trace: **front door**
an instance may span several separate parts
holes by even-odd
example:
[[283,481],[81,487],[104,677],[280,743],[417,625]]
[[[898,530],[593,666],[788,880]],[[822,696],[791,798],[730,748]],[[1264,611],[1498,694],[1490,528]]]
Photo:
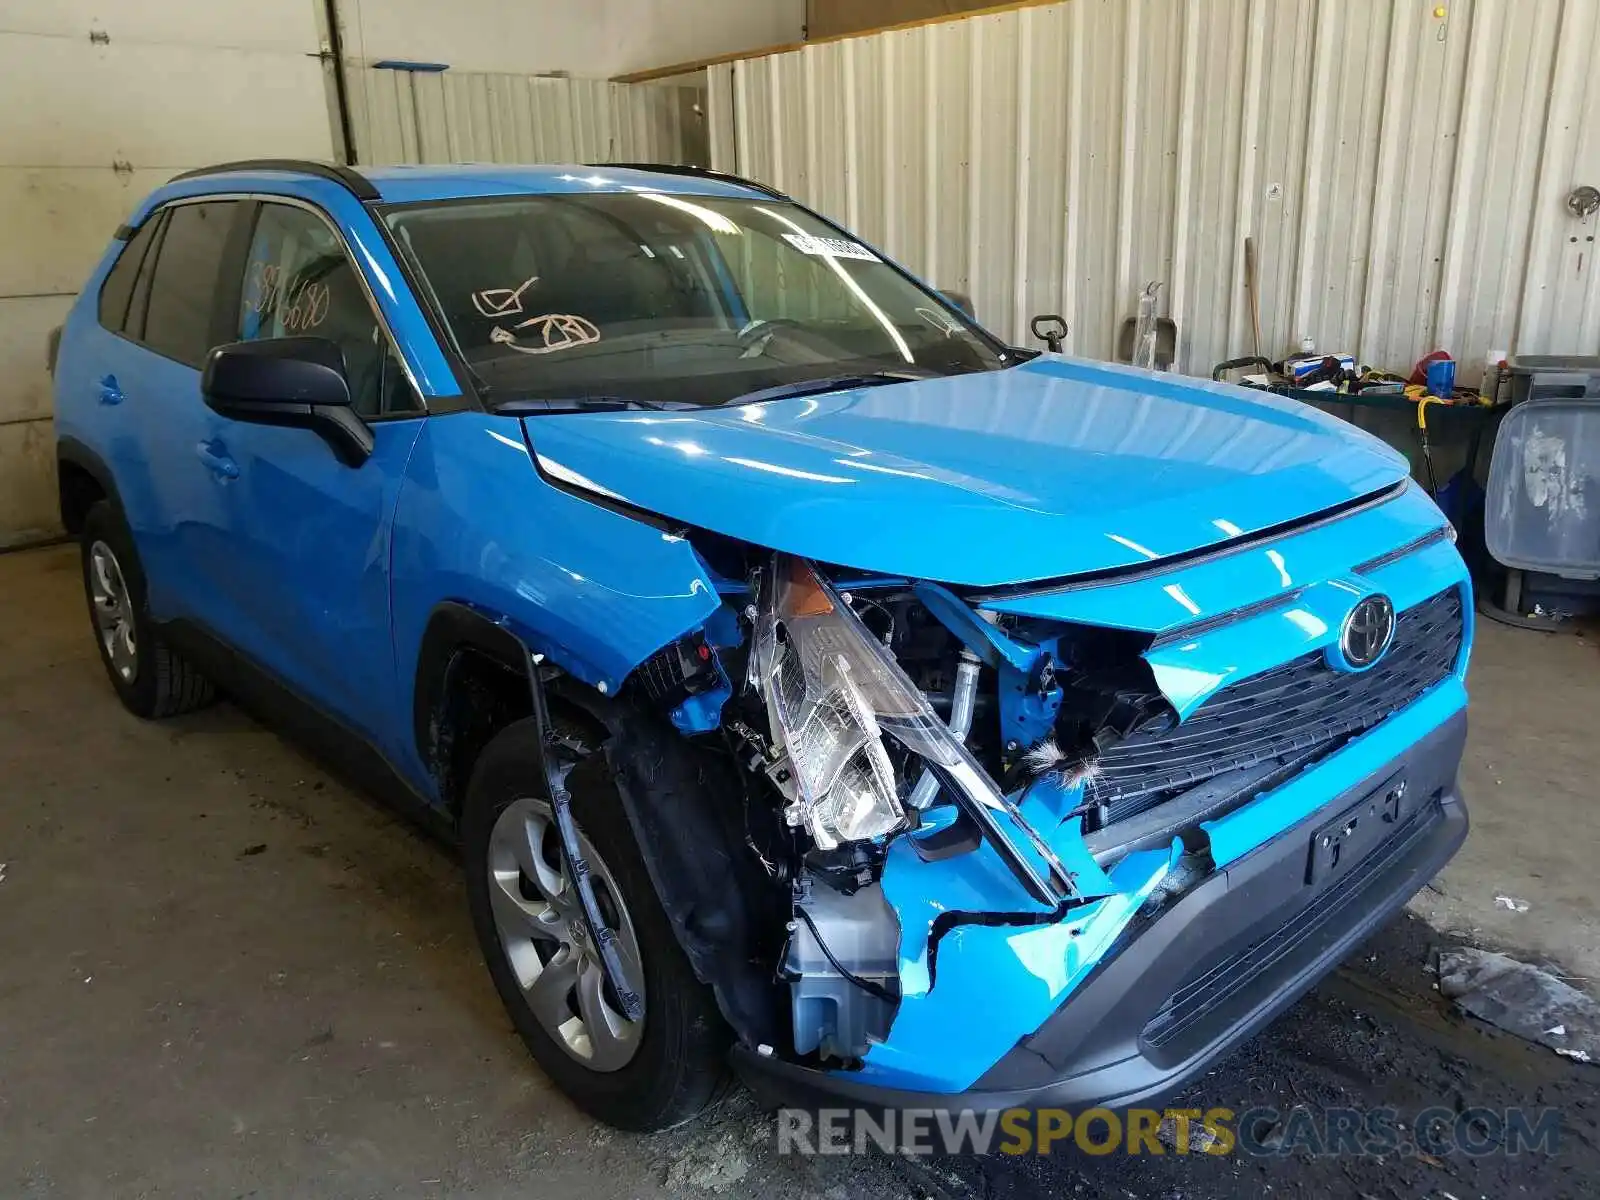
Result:
[[389,583],[391,520],[409,456],[425,416],[339,233],[320,213],[302,206],[263,201],[257,212],[245,260],[233,338],[244,340],[290,336],[326,337],[342,349],[355,412],[372,424],[376,444],[372,456],[358,467],[344,466],[320,437],[309,431],[216,419],[213,450],[238,473],[230,488],[232,545],[229,567],[242,621],[234,639],[241,649],[322,710],[381,745],[381,732],[392,725],[398,695],[390,632]]

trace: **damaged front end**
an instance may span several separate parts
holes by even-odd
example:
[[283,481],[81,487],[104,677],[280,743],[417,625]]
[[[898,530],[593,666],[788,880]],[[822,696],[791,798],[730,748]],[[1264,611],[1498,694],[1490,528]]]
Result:
[[[1168,864],[1167,852],[1154,856],[1132,888],[1113,880],[1064,828],[1096,813],[1080,799],[1092,784],[1094,740],[1147,709],[1174,720],[1145,667],[1139,698],[1109,684],[1103,697],[1080,685],[1108,649],[1103,638],[1067,655],[1080,681],[1052,666],[1062,647],[1025,643],[944,590],[904,581],[847,581],[837,586],[806,561],[778,553],[751,571],[745,686],[724,712],[750,779],[775,807],[777,830],[761,856],[791,890],[792,914],[778,972],[790,988],[792,1032],[786,1046],[801,1063],[873,1075],[878,1057],[896,1058],[890,1034],[901,1012],[937,982],[940,944],[969,930],[1077,929],[1068,916],[1124,891],[1143,900]],[[1049,793],[1051,805],[1027,816],[1021,807],[1037,794]],[[1120,665],[1137,678],[1137,639],[1125,640],[1134,662]],[[1057,747],[1063,743],[1080,756],[1074,763]],[[977,1054],[988,1038],[970,1039]],[[1016,695],[1003,694],[1013,675]]]
[[[1468,625],[1454,548],[1435,552],[1400,590],[1434,592],[1406,598],[1389,670],[1367,676],[1334,670],[1314,647],[1238,681],[1222,668],[1202,687],[1177,687],[1172,655],[1182,650],[1186,671],[1205,661],[1203,621],[1173,632],[1084,623],[1048,604],[989,603],[925,581],[871,577],[742,546],[732,563],[726,543],[707,555],[725,602],[706,630],[661,653],[643,669],[681,732],[721,738],[741,774],[744,845],[788,919],[766,962],[789,1027],[742,1030],[745,1076],[784,1096],[808,1089],[876,1104],[882,1096],[953,1098],[974,1088],[1025,1103],[1043,1081],[1103,1060],[1139,1059],[1144,1074],[1085,1084],[1088,1099],[1144,1094],[1218,1051],[1220,1044],[1184,1045],[1180,1063],[1145,1057],[1145,1033],[1215,963],[1249,950],[1330,884],[1306,875],[1307,842],[1280,836],[1338,797],[1368,802],[1362,787],[1458,716]],[[1465,827],[1450,810],[1458,748],[1451,735],[1406,767],[1399,799],[1376,822],[1433,830],[1418,862],[1448,858]],[[1081,1004],[1124,1013],[1129,1028],[1097,1037],[1092,1017],[1074,1026],[1087,1043],[1054,1058],[1032,1046]],[[1256,619],[1287,620],[1308,631],[1319,604],[1330,614],[1350,597],[1336,589],[1229,614],[1229,635]],[[1400,901],[1410,876],[1385,883],[1393,895],[1318,944],[1319,963]],[[1220,896],[1278,841],[1272,887],[1252,900]],[[1381,737],[1362,736],[1450,680],[1456,690]],[[1273,1001],[1227,1018],[1230,1037],[1274,1011]],[[1159,969],[1128,948],[1163,946]],[[1136,989],[1132,1004],[1109,992]]]

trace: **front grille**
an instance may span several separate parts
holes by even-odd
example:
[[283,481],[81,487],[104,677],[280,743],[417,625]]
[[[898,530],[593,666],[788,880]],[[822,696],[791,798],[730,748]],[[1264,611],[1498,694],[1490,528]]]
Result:
[[1374,726],[1450,675],[1459,656],[1464,629],[1460,589],[1453,587],[1399,614],[1391,647],[1376,667],[1357,675],[1329,668],[1320,649],[1220,690],[1181,723],[1162,730],[1137,730],[1101,754],[1092,798],[1107,807],[1106,820],[1115,821],[1142,812],[1175,793],[1231,769],[1332,746]]

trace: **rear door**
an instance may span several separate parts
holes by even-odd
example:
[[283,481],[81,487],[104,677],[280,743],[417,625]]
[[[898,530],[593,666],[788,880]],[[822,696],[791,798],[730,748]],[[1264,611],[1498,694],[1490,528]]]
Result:
[[159,619],[190,618],[219,629],[229,622],[222,596],[215,587],[216,574],[225,569],[227,476],[203,452],[214,418],[200,396],[200,369],[219,329],[218,288],[228,243],[244,207],[238,200],[202,200],[173,202],[147,219],[108,277],[101,299],[101,324],[106,327],[88,376],[74,385],[90,389],[111,433],[103,450],[111,464],[147,582],[151,612]]
[[340,233],[321,211],[305,203],[262,199],[250,230],[226,341],[312,335],[329,339],[342,350],[355,411],[372,426],[376,449],[360,467],[346,467],[314,432],[217,419],[211,450],[238,472],[230,490],[227,558],[240,618],[235,640],[251,657],[320,708],[378,743],[391,723],[397,692],[390,633],[389,568],[391,520],[410,452],[426,414]]

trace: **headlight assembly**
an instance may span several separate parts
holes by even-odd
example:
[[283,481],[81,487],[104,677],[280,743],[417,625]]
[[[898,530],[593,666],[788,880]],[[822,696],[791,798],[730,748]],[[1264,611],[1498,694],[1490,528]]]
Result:
[[792,792],[784,815],[791,826],[803,825],[820,848],[890,835],[906,826],[896,778],[882,739],[881,717],[902,718],[915,714],[922,699],[831,588],[801,560],[779,556],[764,587],[751,666],[766,703],[774,737],[790,759]]
[[[772,735],[788,760],[790,775],[779,782],[787,801],[784,817],[791,826],[804,826],[818,847],[828,851],[843,843],[888,837],[909,825],[885,739],[889,738],[924,760],[1031,894],[1050,904],[1071,886],[1054,855],[932,709],[926,699],[832,587],[801,559],[778,553],[763,576],[749,670],[766,703]],[[997,821],[1004,814],[1029,841],[1045,873],[1011,841]]]

